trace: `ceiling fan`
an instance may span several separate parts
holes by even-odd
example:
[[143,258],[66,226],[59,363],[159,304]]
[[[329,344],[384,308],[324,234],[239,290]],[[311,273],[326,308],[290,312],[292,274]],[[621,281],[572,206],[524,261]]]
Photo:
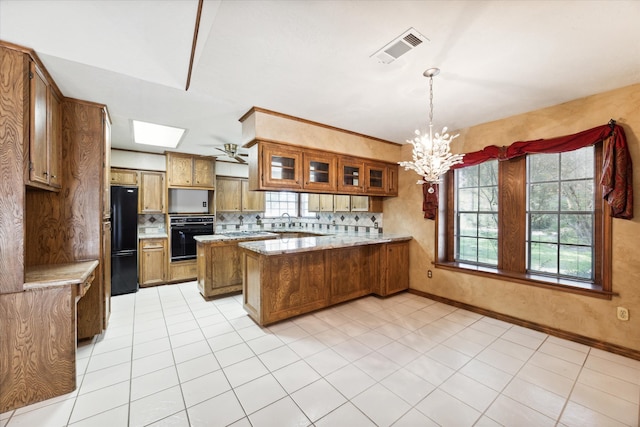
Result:
[[249,155],[242,153],[238,153],[238,145],[233,143],[226,143],[222,146],[225,148],[220,148],[214,145],[214,148],[224,153],[225,156],[235,159],[238,163],[247,164],[246,160],[241,157],[246,157]]

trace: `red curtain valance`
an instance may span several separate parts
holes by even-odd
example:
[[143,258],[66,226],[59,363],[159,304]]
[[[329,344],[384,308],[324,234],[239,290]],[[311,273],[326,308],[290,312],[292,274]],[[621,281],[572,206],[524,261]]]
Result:
[[[451,169],[476,165],[491,159],[506,160],[528,154],[541,153],[558,153],[574,150],[598,143],[610,137],[609,143],[605,145],[602,179],[600,183],[603,187],[603,197],[611,207],[613,217],[627,219],[633,219],[632,163],[626,140],[624,129],[612,120],[608,124],[574,134],[550,139],[542,139],[530,141],[518,141],[507,147],[488,146],[479,151],[465,154],[461,164],[454,165]],[[437,214],[438,192],[428,193],[427,188],[429,184],[424,184],[423,192],[424,196],[423,208],[426,218],[434,219]]]

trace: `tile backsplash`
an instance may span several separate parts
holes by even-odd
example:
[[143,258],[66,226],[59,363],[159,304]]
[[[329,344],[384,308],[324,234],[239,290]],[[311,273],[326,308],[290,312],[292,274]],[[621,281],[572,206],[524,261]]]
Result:
[[147,233],[151,234],[156,233],[166,233],[167,228],[165,224],[165,214],[138,214],[138,233]]
[[263,212],[252,212],[250,213],[218,213],[216,216],[216,232],[222,232],[226,230],[237,229],[254,229],[261,228],[268,229],[291,225],[297,227],[303,227],[322,230],[329,230],[342,227],[341,230],[353,232],[365,233],[370,232],[382,232],[383,222],[383,213],[359,212],[326,212],[317,213],[315,217],[292,217],[290,221],[287,217],[265,218]]

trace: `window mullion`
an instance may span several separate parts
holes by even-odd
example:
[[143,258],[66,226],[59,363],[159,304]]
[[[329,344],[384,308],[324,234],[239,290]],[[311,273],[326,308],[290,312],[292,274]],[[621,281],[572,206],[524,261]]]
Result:
[[498,268],[507,271],[526,273],[526,249],[525,245],[526,233],[526,160],[524,156],[513,159],[499,162],[499,187],[500,191],[499,198],[499,241]]

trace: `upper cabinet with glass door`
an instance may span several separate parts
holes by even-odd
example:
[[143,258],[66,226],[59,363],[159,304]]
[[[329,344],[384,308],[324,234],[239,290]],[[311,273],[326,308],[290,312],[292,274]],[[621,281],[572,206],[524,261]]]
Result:
[[314,190],[328,192],[336,192],[336,155],[331,153],[311,152],[303,152],[304,166],[304,182],[303,187],[308,190]]
[[298,192],[333,194],[349,194],[379,196],[397,196],[397,180],[398,164],[374,160],[285,144],[255,140],[249,147],[249,189],[254,190],[284,190]]
[[370,193],[386,194],[388,190],[388,178],[387,165],[383,164],[369,163],[365,165],[365,192]]
[[365,171],[364,162],[362,159],[346,157],[340,157],[338,163],[339,167],[338,182],[338,192],[361,193],[365,192],[365,179],[364,181]]
[[263,186],[269,188],[292,189],[302,189],[301,168],[301,163],[302,155],[301,151],[271,144],[263,144],[262,156],[263,166],[262,170]]

